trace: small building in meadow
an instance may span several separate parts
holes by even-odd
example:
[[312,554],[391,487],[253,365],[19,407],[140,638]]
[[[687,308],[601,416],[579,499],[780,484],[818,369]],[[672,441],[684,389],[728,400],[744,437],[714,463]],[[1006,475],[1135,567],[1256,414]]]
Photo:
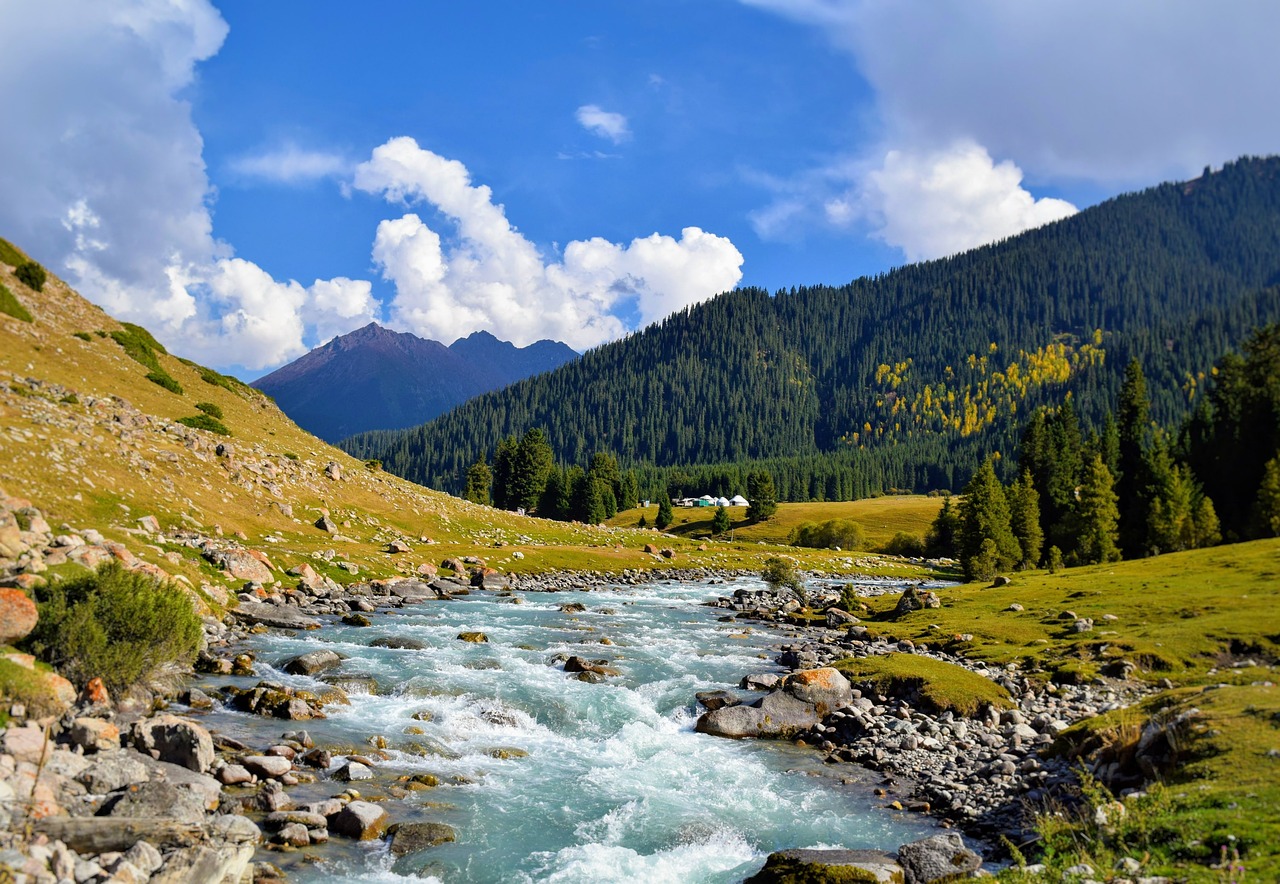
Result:
[[740,495],[736,495],[728,501],[726,505],[733,507],[744,507],[749,506],[749,502],[745,498]]

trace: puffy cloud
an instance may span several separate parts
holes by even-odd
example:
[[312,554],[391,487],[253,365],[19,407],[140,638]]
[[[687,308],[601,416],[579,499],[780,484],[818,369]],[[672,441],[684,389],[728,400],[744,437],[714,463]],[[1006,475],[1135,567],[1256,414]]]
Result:
[[580,106],[576,112],[576,119],[586,130],[598,136],[608,139],[617,144],[629,139],[631,135],[629,129],[627,116],[619,113],[606,111],[594,104]]
[[305,149],[293,144],[288,144],[279,148],[258,154],[241,157],[231,163],[231,170],[240,176],[293,185],[324,178],[344,175],[351,166],[342,156],[332,153]]
[[1078,210],[1069,202],[1052,198],[1037,199],[1022,186],[1022,172],[1012,161],[995,162],[983,146],[963,139],[944,149],[930,151],[888,150],[877,163],[869,158],[849,159],[784,180],[756,176],[756,181],[775,191],[775,201],[750,216],[754,229],[765,239],[784,239],[795,231],[819,225],[867,230],[875,237],[902,250],[910,261],[949,255],[988,243],[1073,215]]
[[1273,112],[1275,95],[1280,93],[1280,69],[1272,63],[1274,35],[1280,31],[1280,5],[1264,0],[1209,4],[1194,0],[1051,0],[1029,3],[1019,0],[741,0],[823,29],[837,45],[850,52],[859,72],[873,88],[888,142],[918,150],[937,149],[963,138],[978,142],[997,156],[1013,157],[1039,180],[1053,175],[1111,183],[1148,183],[1163,177],[1181,177],[1240,155],[1275,152],[1280,141],[1280,117]]
[[397,290],[391,308],[394,321],[422,335],[449,341],[481,327],[520,345],[551,337],[582,350],[620,336],[631,325],[619,315],[632,314],[645,323],[730,288],[741,278],[742,256],[729,240],[690,226],[677,239],[657,234],[620,245],[598,238],[568,243],[560,261],[547,260],[534,245],[513,228],[487,186],[473,184],[465,165],[419,147],[412,138],[395,138],[374,150],[370,160],[356,168],[354,187],[400,202],[424,204],[437,210],[457,232],[448,244],[415,213],[380,222],[375,239],[373,258]]
[[[1078,210],[1069,202],[1051,198],[1036,199],[1021,186],[1022,171],[1009,160],[996,164],[984,148],[971,142],[959,142],[947,150],[920,154],[891,150],[885,157],[882,168],[869,173],[862,197],[878,222],[877,237],[902,249],[910,261],[956,253],[1070,216]],[[828,217],[837,223],[850,221],[859,213],[852,199],[836,197],[824,204]]]

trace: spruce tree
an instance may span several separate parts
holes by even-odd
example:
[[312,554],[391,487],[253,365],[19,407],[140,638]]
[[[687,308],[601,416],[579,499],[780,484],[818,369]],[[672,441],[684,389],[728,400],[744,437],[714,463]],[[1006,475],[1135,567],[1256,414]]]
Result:
[[1147,554],[1153,540],[1148,536],[1152,501],[1147,492],[1155,483],[1168,481],[1168,475],[1158,478],[1150,474],[1147,456],[1148,438],[1150,431],[1150,407],[1145,378],[1140,364],[1135,357],[1126,367],[1118,405],[1118,473],[1116,477],[1116,492],[1120,514],[1119,528],[1120,546],[1125,556],[1131,558]]
[[730,519],[726,507],[722,506],[718,506],[712,521],[712,532],[717,535],[721,535],[727,533],[730,529]]
[[655,527],[660,530],[664,530],[672,524],[673,516],[671,500],[664,495],[659,500],[657,512],[654,523]]
[[1264,465],[1263,477],[1259,490],[1256,507],[1257,512],[1256,519],[1258,536],[1275,537],[1280,536],[1280,451]]
[[766,471],[758,471],[750,474],[747,481],[749,504],[747,518],[750,522],[755,523],[771,518],[777,511],[777,497],[773,475]]
[[1019,479],[1010,487],[1008,494],[1011,528],[1021,550],[1020,568],[1034,568],[1039,564],[1043,538],[1043,533],[1040,522],[1039,494],[1036,490],[1029,471],[1024,469]]
[[493,471],[493,504],[500,509],[514,509],[515,505],[512,501],[512,486],[515,462],[519,445],[515,437],[511,436],[503,439],[498,444],[494,458]]
[[539,428],[531,428],[520,440],[512,463],[510,493],[508,501],[508,509],[522,508],[528,511],[534,509],[538,504],[553,465],[552,451],[544,431]]
[[936,558],[958,558],[958,540],[960,529],[960,521],[956,508],[952,507],[951,496],[944,498],[943,505],[931,526],[926,537],[926,555]]
[[482,453],[475,463],[469,469],[467,475],[467,485],[465,499],[478,504],[489,505],[491,501],[491,487],[493,479],[493,474]]
[[1119,516],[1113,478],[1100,456],[1096,455],[1086,469],[1084,480],[1080,487],[1076,521],[1079,533],[1077,556],[1082,565],[1115,561],[1121,557],[1118,542],[1118,524]]
[[1005,491],[995,473],[992,460],[988,458],[979,469],[964,490],[960,511],[960,557],[968,580],[981,579],[987,568],[985,559],[978,559],[983,553],[984,541],[990,540],[995,548],[994,568],[1008,569],[1021,559],[1022,550],[1012,532],[1009,507]]

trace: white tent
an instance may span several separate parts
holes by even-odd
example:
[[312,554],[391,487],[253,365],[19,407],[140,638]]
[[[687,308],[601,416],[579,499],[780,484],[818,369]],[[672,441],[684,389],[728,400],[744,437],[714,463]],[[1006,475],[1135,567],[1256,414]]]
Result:
[[721,497],[715,500],[715,505],[719,507],[727,507],[730,505],[728,499]]
[[749,506],[749,502],[740,495],[736,495],[724,505],[736,507]]

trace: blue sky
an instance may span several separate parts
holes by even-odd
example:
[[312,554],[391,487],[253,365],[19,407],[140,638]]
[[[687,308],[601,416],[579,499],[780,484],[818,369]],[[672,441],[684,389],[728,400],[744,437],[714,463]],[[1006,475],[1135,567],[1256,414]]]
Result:
[[1280,74],[1270,60],[1280,29],[1280,6],[1240,1],[1217,8],[1187,0],[1045,0],[689,0],[350,4],[189,0],[20,0],[0,38],[0,92],[23,125],[0,136],[0,234],[15,240],[113,314],[145,324],[176,351],[248,378],[371,320],[445,341],[482,328],[521,344],[552,336],[584,350],[735,285],[838,284],[903,263],[952,253],[1055,220],[1124,190],[1196,174],[1242,154],[1280,151]]

